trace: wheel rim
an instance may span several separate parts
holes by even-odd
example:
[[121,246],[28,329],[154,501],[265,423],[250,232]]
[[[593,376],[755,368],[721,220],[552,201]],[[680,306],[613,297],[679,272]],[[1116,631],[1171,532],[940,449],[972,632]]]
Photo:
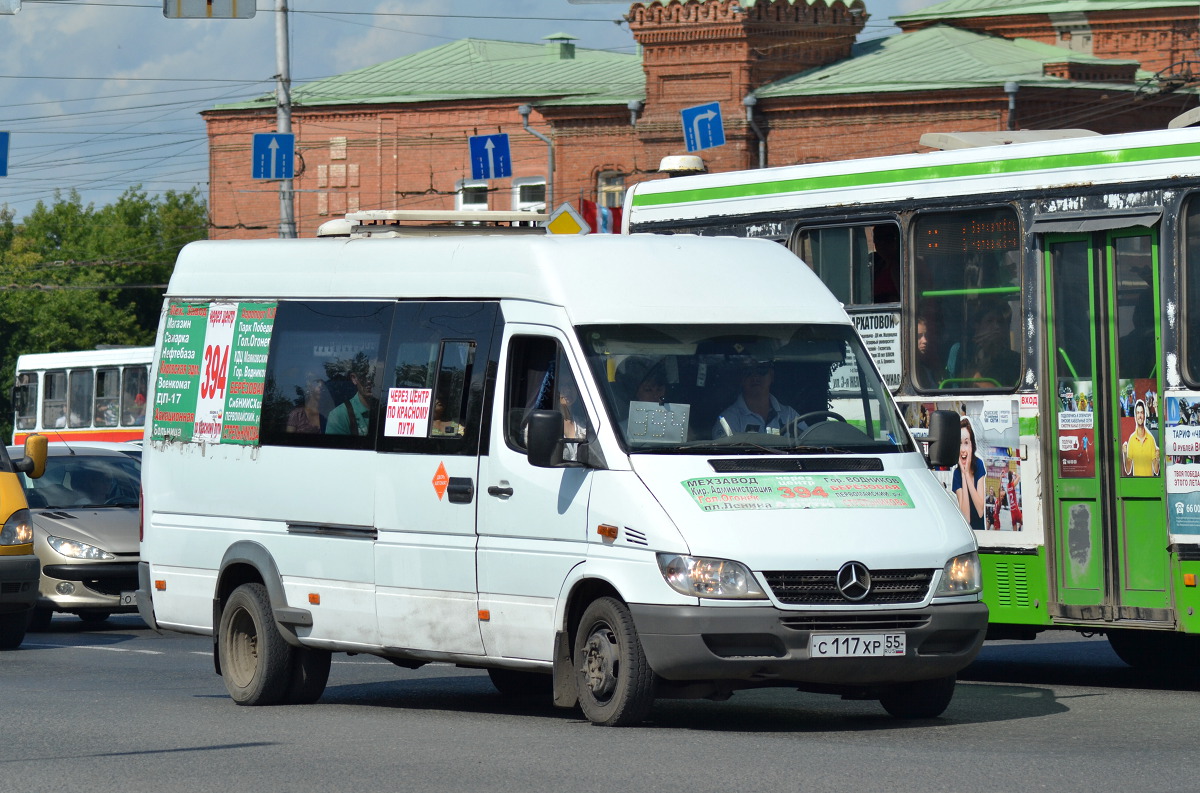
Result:
[[228,672],[236,685],[243,688],[249,686],[258,667],[258,636],[257,627],[252,617],[246,609],[238,608],[231,617],[226,643],[229,649],[227,656]]
[[620,667],[620,648],[616,635],[608,625],[601,623],[594,627],[584,646],[582,670],[585,684],[592,695],[597,701],[607,701],[616,689]]

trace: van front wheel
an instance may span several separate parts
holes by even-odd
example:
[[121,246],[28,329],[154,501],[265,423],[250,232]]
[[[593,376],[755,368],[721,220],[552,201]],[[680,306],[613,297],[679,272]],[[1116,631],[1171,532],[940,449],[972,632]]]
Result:
[[626,726],[639,723],[649,714],[655,697],[655,676],[647,661],[628,608],[622,602],[610,597],[605,597],[592,602],[585,611],[575,637],[574,660],[580,706],[585,716],[593,723],[605,726]]
[[221,670],[227,690],[233,700],[239,705],[273,705],[283,703],[293,680],[293,648],[287,644],[275,626],[268,594],[264,584],[250,583],[237,586],[222,609],[219,630],[219,653]]

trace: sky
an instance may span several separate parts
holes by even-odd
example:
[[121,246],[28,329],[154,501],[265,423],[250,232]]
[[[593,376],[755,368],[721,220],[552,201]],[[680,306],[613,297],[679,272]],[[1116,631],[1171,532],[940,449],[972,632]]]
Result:
[[[251,99],[273,91],[276,70],[276,0],[258,0],[256,17],[246,20],[166,20],[160,0],[23,0],[16,15],[0,15],[0,132],[9,131],[8,175],[0,178],[0,202],[21,218],[39,202],[53,203],[57,191],[78,190],[85,204],[106,205],[136,184],[151,195],[198,188],[207,200],[208,157],[204,123],[198,113],[219,104]],[[601,0],[289,0],[290,67],[293,85],[350,71],[468,37],[537,42],[550,33],[565,32],[577,37],[577,46],[633,53],[637,49],[623,17],[630,3]],[[871,16],[862,38],[875,38],[897,32],[886,19],[933,5],[938,0],[864,0]],[[1,9],[13,0],[0,0]]]

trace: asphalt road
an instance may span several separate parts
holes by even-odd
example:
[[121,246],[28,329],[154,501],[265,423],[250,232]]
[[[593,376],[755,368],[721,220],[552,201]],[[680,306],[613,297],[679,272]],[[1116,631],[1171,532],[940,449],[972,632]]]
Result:
[[1164,679],[1142,675],[1124,666],[1102,640],[1056,633],[1033,642],[990,644],[961,678],[956,696],[943,719],[904,723],[887,716],[879,705],[779,689],[738,693],[729,702],[661,701],[645,726],[622,729],[595,728],[572,711],[512,702],[495,693],[485,673],[434,664],[413,672],[372,657],[336,655],[326,694],[313,706],[241,708],[230,701],[212,667],[209,638],[149,632],[136,617],[124,616],[97,631],[70,617],[57,617],[48,633],[30,634],[19,651],[0,654],[0,791],[153,791],[505,791],[972,791],[1193,791],[1200,678]]

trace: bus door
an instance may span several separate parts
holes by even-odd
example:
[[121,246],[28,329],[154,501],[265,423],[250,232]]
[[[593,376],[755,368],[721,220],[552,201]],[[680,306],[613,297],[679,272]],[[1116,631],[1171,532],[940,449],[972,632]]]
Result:
[[1158,332],[1159,287],[1156,233],[1148,228],[1099,231],[1075,235],[1055,234],[1044,237],[1046,290],[1048,296],[1051,406],[1044,414],[1053,445],[1049,466],[1052,510],[1048,539],[1051,560],[1051,615],[1066,621],[1130,621],[1170,623],[1172,619],[1163,476],[1160,469],[1161,423],[1161,345]]

